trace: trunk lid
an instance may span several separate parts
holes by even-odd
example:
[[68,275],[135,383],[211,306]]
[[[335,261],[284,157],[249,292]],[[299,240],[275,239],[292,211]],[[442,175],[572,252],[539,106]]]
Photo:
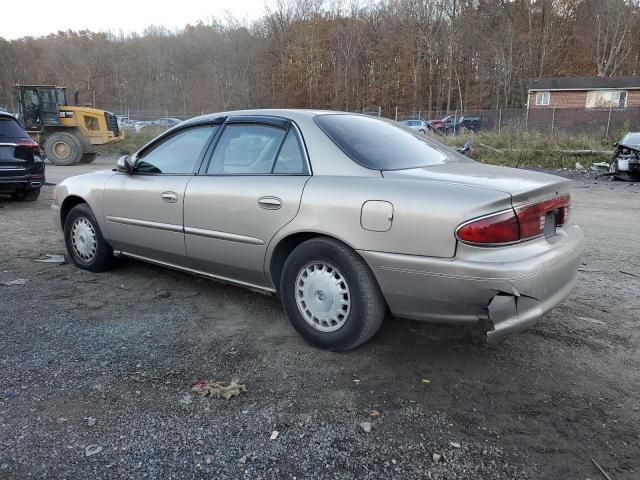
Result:
[[451,162],[443,164],[413,169],[389,171],[382,171],[385,178],[399,178],[459,184],[503,192],[511,195],[514,207],[529,203],[552,198],[569,192],[570,181],[561,177],[544,173],[520,169],[483,164],[471,161],[466,162]]
[[34,162],[34,147],[24,142],[26,140],[16,139],[9,139],[2,137],[0,140],[0,176],[5,177],[22,176],[32,169]]

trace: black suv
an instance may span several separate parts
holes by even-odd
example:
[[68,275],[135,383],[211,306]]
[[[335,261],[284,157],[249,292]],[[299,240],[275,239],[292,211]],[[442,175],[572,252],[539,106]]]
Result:
[[14,117],[8,113],[0,112],[0,193],[10,193],[13,198],[21,201],[25,200],[30,201],[36,200],[45,181],[45,170],[44,161],[38,144],[30,138]]

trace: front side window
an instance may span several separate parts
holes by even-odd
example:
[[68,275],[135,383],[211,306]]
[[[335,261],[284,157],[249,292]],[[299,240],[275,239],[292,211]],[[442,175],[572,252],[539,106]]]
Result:
[[601,108],[626,108],[627,104],[627,91],[613,90],[601,90],[599,91],[590,91],[587,93],[586,108],[592,108],[596,109]]
[[538,106],[545,106],[549,105],[550,101],[550,93],[551,92],[547,91],[536,92],[536,97],[535,104]]
[[415,168],[437,165],[455,161],[468,161],[467,157],[461,156],[451,149],[422,134],[399,123],[388,120],[359,115],[343,114],[328,114],[315,116],[314,120],[323,132],[350,158],[362,166],[370,169],[383,170],[397,170]]
[[143,152],[138,158],[135,169],[136,173],[167,174],[190,174],[194,172],[197,163],[209,139],[217,127],[216,125],[203,125],[182,130],[162,141],[158,144]]
[[208,174],[242,174],[246,175],[257,174],[271,174],[280,147],[287,132],[285,129],[270,125],[233,123],[226,126],[217,144],[207,171]]

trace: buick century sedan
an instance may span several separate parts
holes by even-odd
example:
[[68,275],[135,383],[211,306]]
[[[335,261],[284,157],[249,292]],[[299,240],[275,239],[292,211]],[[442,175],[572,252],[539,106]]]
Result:
[[533,324],[565,298],[573,288],[584,251],[582,230],[569,222],[570,206],[569,181],[552,175],[478,163],[398,123],[356,114],[295,110],[249,110],[207,115],[185,121],[157,137],[133,155],[120,158],[115,169],[68,178],[54,189],[53,220],[62,229],[70,258],[80,268],[96,272],[106,271],[117,257],[128,257],[279,296],[293,327],[311,344],[338,351],[353,349],[373,337],[388,312],[398,317],[467,326],[491,343]]

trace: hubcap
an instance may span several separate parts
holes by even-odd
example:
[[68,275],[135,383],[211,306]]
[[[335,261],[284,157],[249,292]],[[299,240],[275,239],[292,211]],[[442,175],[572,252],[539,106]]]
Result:
[[342,273],[329,263],[320,261],[310,263],[303,267],[298,274],[296,281],[296,300],[298,308],[306,322],[314,328],[323,332],[332,332],[341,328],[345,323],[349,315],[351,302],[349,287]]
[[64,142],[61,141],[57,141],[53,146],[53,150],[55,154],[58,158],[64,159],[68,157],[70,154],[70,149],[69,145]]
[[74,251],[77,257],[86,262],[91,261],[96,254],[97,248],[96,232],[92,224],[85,217],[79,217],[73,222],[71,233],[71,240]]

